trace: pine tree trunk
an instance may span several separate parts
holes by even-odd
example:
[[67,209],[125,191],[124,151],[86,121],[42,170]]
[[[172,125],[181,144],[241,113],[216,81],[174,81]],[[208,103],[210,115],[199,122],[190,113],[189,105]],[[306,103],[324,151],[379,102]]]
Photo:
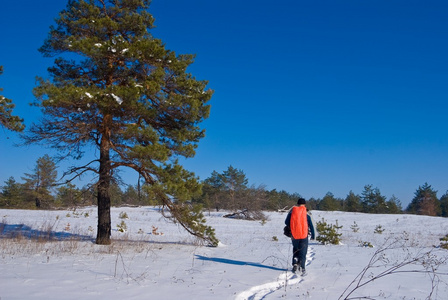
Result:
[[111,219],[110,210],[111,204],[109,190],[111,179],[110,152],[110,143],[107,132],[103,136],[101,141],[100,150],[99,182],[98,183],[98,194],[97,198],[98,202],[98,224],[97,233],[96,244],[103,245],[109,245],[111,242],[110,238],[111,234]]

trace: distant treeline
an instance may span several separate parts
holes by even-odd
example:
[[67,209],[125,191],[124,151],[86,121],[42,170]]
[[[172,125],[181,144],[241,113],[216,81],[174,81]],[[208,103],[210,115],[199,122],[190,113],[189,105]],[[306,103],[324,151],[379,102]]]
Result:
[[[262,186],[248,186],[248,180],[243,171],[230,166],[227,170],[222,173],[214,171],[209,178],[205,179],[203,183],[203,192],[201,196],[197,197],[194,201],[202,204],[205,208],[210,209],[242,210],[246,209],[253,210],[277,210],[288,209],[297,203],[298,198],[302,196],[298,193],[291,194],[285,191],[267,190]],[[448,191],[438,200],[437,193],[429,184],[425,183],[416,190],[415,195],[408,207],[403,210],[401,202],[397,197],[393,196],[388,199],[382,195],[379,189],[367,184],[360,196],[350,191],[346,198],[337,198],[330,191],[322,198],[314,198],[306,199],[308,210],[339,211],[390,214],[406,213],[448,217]]]
[[[79,188],[70,183],[60,184],[56,183],[57,176],[56,165],[50,157],[46,155],[38,159],[36,166],[32,173],[27,173],[21,178],[23,182],[19,183],[12,176],[1,186],[0,201],[0,208],[47,209],[70,208],[84,206],[96,205],[97,198],[96,185]],[[297,203],[297,199],[302,196],[298,193],[289,193],[285,191],[268,190],[263,186],[248,186],[248,179],[243,171],[230,166],[222,173],[213,171],[210,177],[202,181],[202,193],[196,195],[190,202],[200,204],[207,210],[254,211],[266,210],[270,211],[287,210]],[[437,192],[426,182],[415,191],[415,195],[410,204],[404,210],[399,199],[394,196],[388,199],[376,188],[371,185],[366,185],[360,195],[353,193],[351,190],[345,198],[337,198],[330,191],[322,198],[314,198],[306,199],[308,210],[339,211],[390,214],[406,213],[448,217],[448,191],[438,199]],[[161,201],[154,197],[152,193],[147,193],[145,184],[139,182],[135,185],[119,184],[115,181],[110,188],[111,204],[117,206],[162,205]]]

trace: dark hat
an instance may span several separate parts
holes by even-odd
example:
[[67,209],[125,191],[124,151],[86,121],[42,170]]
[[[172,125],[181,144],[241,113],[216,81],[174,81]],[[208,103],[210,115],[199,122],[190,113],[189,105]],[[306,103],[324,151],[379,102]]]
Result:
[[305,199],[303,198],[299,198],[297,204],[298,205],[305,205],[306,203]]

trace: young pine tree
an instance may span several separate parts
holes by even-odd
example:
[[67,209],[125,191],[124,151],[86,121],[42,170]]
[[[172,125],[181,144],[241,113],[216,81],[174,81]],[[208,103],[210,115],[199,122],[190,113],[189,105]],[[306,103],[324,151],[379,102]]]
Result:
[[155,18],[148,12],[150,0],[71,0],[56,20],[56,26],[51,28],[47,39],[40,50],[46,57],[57,56],[53,67],[49,69],[51,80],[40,79],[34,91],[38,106],[43,109],[44,119],[32,128],[27,138],[27,143],[40,142],[51,145],[63,154],[79,158],[84,154],[83,149],[87,146],[97,148],[98,158],[84,165],[73,167],[68,174],[73,178],[91,170],[98,174],[98,217],[97,244],[109,244],[111,231],[110,206],[110,188],[115,169],[123,167],[134,169],[145,181],[153,195],[161,200],[175,219],[188,231],[200,237],[215,241],[211,230],[205,226],[192,226],[192,224],[201,224],[202,216],[197,210],[193,211],[184,203],[201,190],[195,175],[183,169],[177,161],[176,157],[193,157],[199,140],[204,136],[204,131],[197,125],[209,115],[209,102],[213,92],[205,89],[207,82],[196,80],[186,69],[193,61],[195,55],[176,55],[173,51],[167,50],[161,40],[155,38],[150,34]]
[[52,158],[46,155],[38,159],[32,173],[25,173],[25,177],[21,177],[25,181],[24,186],[26,192],[27,198],[28,198],[35,202],[35,207],[40,208],[42,204],[46,207],[49,207],[53,199],[51,192],[53,188],[57,178],[57,174],[56,165]]
[[5,208],[20,208],[24,207],[23,190],[23,185],[17,183],[14,177],[9,177],[4,183],[1,193],[0,202],[0,207]]

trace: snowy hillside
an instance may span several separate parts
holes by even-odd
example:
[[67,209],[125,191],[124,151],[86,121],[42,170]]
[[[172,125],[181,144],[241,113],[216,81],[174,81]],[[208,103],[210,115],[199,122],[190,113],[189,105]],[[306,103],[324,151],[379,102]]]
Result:
[[[98,246],[93,243],[96,232],[96,208],[92,207],[74,211],[44,211],[0,210],[0,300],[45,299],[106,299],[110,300],[139,299],[337,299],[349,287],[345,295],[355,287],[351,283],[368,264],[375,252],[383,249],[375,265],[366,270],[361,282],[377,277],[383,272],[403,272],[384,276],[358,289],[351,297],[362,296],[374,299],[435,299],[448,299],[448,278],[447,251],[438,247],[440,238],[448,234],[448,219],[432,217],[405,215],[372,215],[357,213],[327,212],[313,211],[314,222],[324,219],[329,223],[342,225],[342,244],[325,246],[311,240],[306,277],[295,276],[289,271],[292,251],[289,239],[281,234],[286,213],[267,213],[268,222],[236,220],[221,217],[226,213],[207,213],[208,224],[214,227],[221,244],[216,248],[202,247],[180,227],[165,220],[155,207],[112,208],[113,244],[109,246]],[[396,269],[389,269],[407,260],[420,257],[425,260]]]

